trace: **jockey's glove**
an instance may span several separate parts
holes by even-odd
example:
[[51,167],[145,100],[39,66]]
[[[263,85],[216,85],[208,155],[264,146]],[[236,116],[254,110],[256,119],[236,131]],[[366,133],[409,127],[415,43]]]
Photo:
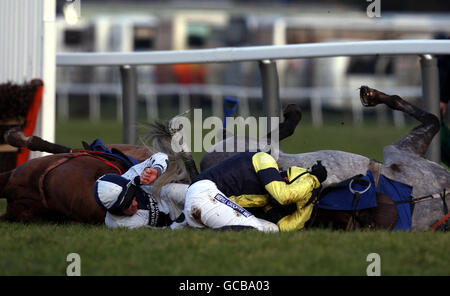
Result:
[[316,176],[320,183],[324,182],[327,178],[327,171],[325,167],[319,162],[318,163],[312,166],[310,173],[311,174],[315,176]]

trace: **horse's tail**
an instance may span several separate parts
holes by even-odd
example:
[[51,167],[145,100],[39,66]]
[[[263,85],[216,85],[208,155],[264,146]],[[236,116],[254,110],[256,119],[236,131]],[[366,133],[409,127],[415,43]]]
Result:
[[0,200],[1,198],[5,198],[7,197],[3,196],[3,191],[7,184],[8,184],[9,180],[10,177],[13,171],[14,170],[11,170],[6,172],[0,173]]
[[186,147],[185,142],[180,151],[176,153],[172,147],[172,138],[178,131],[173,128],[173,122],[178,116],[164,123],[156,122],[156,120],[153,124],[149,124],[150,129],[147,135],[151,142],[153,147],[169,155],[178,160],[178,159],[182,160],[191,181],[198,175],[198,171],[194,160],[190,151]]

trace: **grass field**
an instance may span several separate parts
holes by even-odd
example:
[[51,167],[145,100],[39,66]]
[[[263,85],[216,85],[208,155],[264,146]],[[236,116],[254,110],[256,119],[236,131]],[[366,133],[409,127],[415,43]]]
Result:
[[[305,231],[290,233],[265,234],[252,231],[232,232],[217,232],[209,230],[192,230],[188,229],[177,231],[142,229],[134,230],[112,230],[102,226],[78,225],[31,225],[0,223],[0,275],[65,275],[68,264],[66,258],[69,253],[79,253],[81,260],[81,275],[88,275],[366,275],[366,269],[369,264],[366,260],[369,253],[378,253],[381,258],[381,275],[450,275],[449,235],[445,233],[417,232],[335,232],[323,230]],[[294,136],[284,141],[281,146],[285,152],[294,153],[325,149],[337,149],[362,154],[382,161],[382,147],[393,142],[406,132],[411,126],[399,129],[387,126],[366,125],[358,127],[337,123],[318,128],[305,124],[298,127]],[[95,125],[81,120],[65,123],[58,123],[56,127],[56,142],[79,148],[81,139],[89,142],[98,137],[106,143],[121,143],[121,125],[115,122],[102,122]],[[5,210],[6,200],[0,200],[0,214]],[[195,157],[198,162],[202,153],[196,153]]]
[[449,239],[447,233],[428,233],[352,232],[346,233],[321,230],[286,233],[266,234],[253,231],[231,232],[217,232],[210,230],[179,230],[175,231],[142,229],[134,230],[111,230],[104,227],[83,225],[34,225],[0,224],[0,231],[2,238],[0,245],[0,275],[65,275],[67,266],[66,258],[69,253],[79,253],[81,260],[81,275],[191,275],[200,276],[211,275],[215,276],[282,275],[366,275],[366,269],[370,263],[365,260],[370,253],[379,253],[381,260],[381,275],[450,275],[448,247]]

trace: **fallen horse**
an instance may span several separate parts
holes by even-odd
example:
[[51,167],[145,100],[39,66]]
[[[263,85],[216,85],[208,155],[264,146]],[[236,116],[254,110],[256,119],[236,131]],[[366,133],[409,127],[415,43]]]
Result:
[[[436,228],[444,223],[449,217],[447,205],[450,201],[450,172],[440,165],[425,158],[427,150],[433,138],[439,130],[440,123],[438,118],[405,101],[397,95],[388,95],[363,85],[360,89],[360,98],[364,107],[373,107],[380,104],[385,104],[391,109],[401,111],[418,120],[421,124],[412,130],[393,144],[383,148],[384,163],[359,155],[342,151],[330,150],[325,150],[306,153],[292,154],[287,154],[280,151],[277,162],[281,171],[293,166],[311,168],[318,159],[328,169],[328,177],[323,185],[324,189],[328,186],[348,180],[357,175],[365,175],[369,172],[378,183],[380,177],[410,186],[412,190],[408,205],[412,205],[412,230],[426,230],[432,227]],[[200,165],[203,171],[235,153],[231,152],[216,152],[215,149],[226,147],[228,141],[235,143],[243,140],[235,136],[216,144],[202,159]],[[244,141],[246,146],[257,146],[257,139],[246,138]],[[345,223],[349,220],[344,218]],[[334,219],[338,217],[333,214]]]
[[[382,103],[393,109],[404,112],[418,120],[422,123],[395,143],[384,148],[384,164],[363,156],[341,151],[327,150],[298,154],[285,154],[280,151],[278,162],[281,171],[293,166],[309,168],[318,160],[328,169],[328,177],[323,186],[326,190],[331,185],[348,180],[357,175],[366,175],[368,171],[373,172],[373,179],[387,178],[411,187],[413,199],[407,202],[414,205],[412,217],[412,230],[426,230],[432,226],[445,215],[446,205],[449,201],[450,172],[438,164],[423,158],[432,139],[439,129],[439,120],[434,116],[410,104],[397,96],[390,96],[363,85],[360,91],[361,100],[364,106],[371,107]],[[98,177],[107,172],[118,172],[116,169],[92,157],[78,157],[69,161],[65,161],[71,153],[63,148],[58,151],[47,151],[53,153],[63,153],[32,160],[12,171],[0,175],[0,196],[8,199],[7,213],[1,218],[6,220],[15,221],[71,220],[92,223],[101,223],[105,213],[98,208],[92,196],[92,185]],[[172,172],[166,172],[167,178],[162,186],[178,182],[178,192],[186,190],[189,179],[186,175],[182,178],[179,164],[174,164]],[[125,145],[109,145],[141,161],[150,156],[152,151],[145,147]],[[201,162],[202,170],[210,167],[234,153],[214,152],[214,146],[211,151],[205,155]],[[301,117],[297,112],[290,112],[296,115],[286,121],[284,126],[280,126],[280,137],[290,136]],[[189,177],[195,176],[196,172],[195,164],[188,153],[183,158],[191,165],[186,165]],[[320,215],[313,215],[314,221],[320,220]],[[64,162],[64,165],[54,166],[58,162]],[[254,139],[246,139],[247,142],[258,141]],[[70,151],[74,153],[86,153],[84,152]],[[121,163],[115,164],[120,169]],[[215,147],[224,144],[219,142]],[[386,202],[380,199],[381,204]]]
[[[154,152],[150,147],[119,144],[106,145],[106,148],[116,152],[119,157],[106,156],[90,149],[73,149],[44,141],[38,137],[25,137],[20,131],[11,131],[7,137],[10,144],[20,147],[28,146],[32,150],[51,152],[56,154],[30,160],[11,171],[0,174],[0,198],[7,198],[7,212],[1,216],[0,220],[16,222],[66,222],[71,221],[98,224],[104,223],[106,212],[96,204],[93,194],[93,187],[96,180],[104,174],[109,173],[124,174],[132,164],[124,160],[132,159],[138,162],[142,162],[151,156]],[[158,189],[157,195],[173,195],[174,189],[180,182],[188,183],[186,174],[177,159],[169,159],[169,168],[166,174],[156,182],[154,187]],[[175,194],[179,201],[181,196]]]

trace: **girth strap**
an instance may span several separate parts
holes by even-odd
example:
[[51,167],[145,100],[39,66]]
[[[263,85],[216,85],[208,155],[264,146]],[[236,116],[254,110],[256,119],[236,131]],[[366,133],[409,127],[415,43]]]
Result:
[[44,170],[39,179],[39,190],[41,199],[43,204],[45,208],[48,208],[48,206],[44,190],[44,182],[45,178],[49,172],[63,163],[69,160],[69,158],[65,157],[59,159],[51,165]]
[[445,198],[449,193],[450,195],[450,189],[448,188],[444,188],[443,191],[443,193],[438,192],[438,193],[431,194],[424,196],[416,198],[412,196],[411,196],[409,200],[395,202],[396,204],[409,203],[414,204],[429,200],[440,198],[443,200],[444,206],[444,211],[446,211],[445,209],[446,207],[448,212],[448,208],[446,204]]
[[53,163],[53,164],[46,168],[42,174],[39,179],[39,190],[41,199],[43,204],[45,208],[48,208],[47,198],[46,198],[44,190],[44,180],[48,173],[65,162],[78,157],[87,156],[92,157],[101,161],[117,170],[120,175],[122,174],[120,168],[107,160],[102,158],[102,157],[96,155],[92,155],[96,152],[93,153],[89,152],[90,153],[85,152],[87,153],[73,154],[69,154],[59,159]]

